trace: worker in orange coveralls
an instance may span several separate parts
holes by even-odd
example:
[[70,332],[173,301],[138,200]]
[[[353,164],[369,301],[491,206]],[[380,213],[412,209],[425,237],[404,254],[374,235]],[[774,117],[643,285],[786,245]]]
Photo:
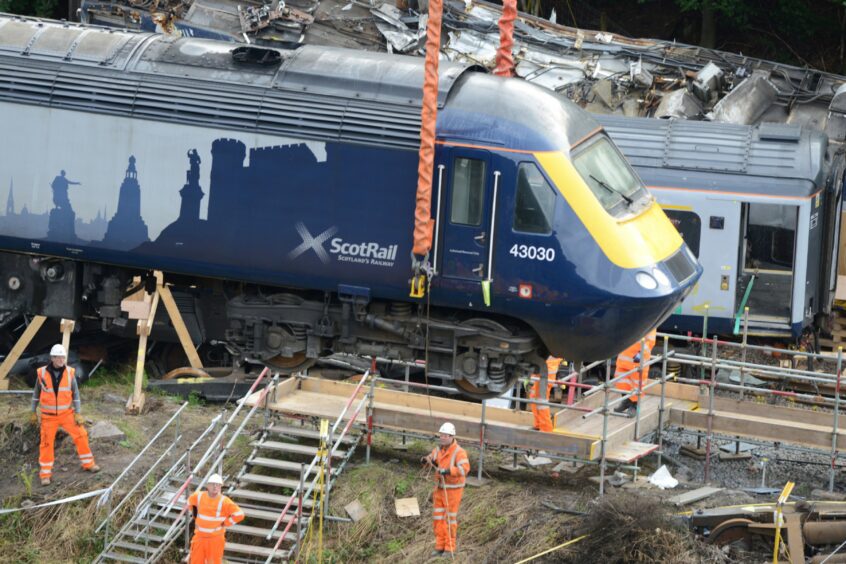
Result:
[[51,363],[38,369],[32,399],[32,410],[30,418],[32,425],[38,425],[37,408],[41,409],[40,449],[39,458],[40,469],[39,474],[41,484],[45,486],[51,484],[54,462],[54,450],[55,436],[60,426],[70,435],[75,445],[83,469],[92,472],[98,472],[101,468],[96,464],[89,446],[87,433],[83,426],[84,421],[80,413],[81,404],[74,368],[66,366],[67,353],[63,345],[55,344],[50,351]]
[[[615,383],[615,388],[624,392],[636,391],[646,385],[649,369],[646,365],[651,358],[651,352],[656,342],[656,331],[652,329],[643,339],[645,348],[641,351],[641,339],[629,346],[619,354],[616,361],[615,378],[627,372],[632,371],[628,376]],[[622,412],[636,409],[640,394],[635,394],[630,398],[626,398],[615,408],[615,412]],[[639,371],[635,369],[640,366],[641,358],[644,366],[643,370]]]
[[439,430],[439,445],[428,455],[421,458],[421,462],[431,465],[435,470],[435,488],[433,494],[433,525],[435,537],[435,549],[430,556],[454,555],[456,548],[456,540],[458,523],[457,517],[467,475],[470,471],[470,466],[466,451],[455,440],[456,429],[452,423],[446,421]]
[[195,531],[191,542],[190,557],[190,564],[221,564],[225,547],[225,529],[243,520],[246,516],[236,503],[226,496],[221,494],[223,480],[219,474],[212,474],[209,478],[206,485],[206,491],[197,491],[188,498],[188,506],[192,509],[195,519]]
[[[534,419],[533,429],[545,432],[553,432],[553,423],[550,414],[550,410],[549,406],[543,406],[532,403],[530,404]],[[546,361],[547,371],[547,381],[545,394],[543,400],[548,402],[550,397],[550,393],[555,384],[548,382],[557,379],[557,373],[563,359],[550,356]],[[535,400],[540,399],[541,376],[536,374],[533,377],[533,384],[528,395],[529,399]]]

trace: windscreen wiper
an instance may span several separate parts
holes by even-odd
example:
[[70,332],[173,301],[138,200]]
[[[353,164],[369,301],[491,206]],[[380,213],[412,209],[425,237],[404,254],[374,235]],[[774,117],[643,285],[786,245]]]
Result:
[[627,204],[631,205],[634,201],[632,199],[621,192],[609,186],[608,184],[591,174],[589,177],[602,187],[608,191],[614,194],[618,195],[625,200]]

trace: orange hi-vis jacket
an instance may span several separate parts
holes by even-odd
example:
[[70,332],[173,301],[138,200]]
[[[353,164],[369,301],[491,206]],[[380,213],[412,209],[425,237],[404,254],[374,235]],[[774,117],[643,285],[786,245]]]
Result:
[[[641,350],[641,342],[640,340],[628,347],[618,355],[616,362],[615,377],[631,371],[624,379],[616,383],[615,386],[619,390],[630,391],[638,389],[638,382],[645,382],[648,375],[649,368],[645,366],[651,359],[651,352],[655,345],[656,341],[656,333],[653,329],[644,338],[644,350]],[[645,368],[639,373],[636,369],[640,366],[641,357]],[[631,401],[636,402],[640,398],[637,396],[632,396]]]
[[188,500],[189,507],[196,507],[195,536],[200,537],[211,537],[218,536],[223,537],[225,533],[225,528],[233,525],[243,520],[245,515],[238,505],[222,493],[214,498],[210,497],[208,493],[203,491],[197,491],[190,496]]
[[42,415],[61,415],[71,410],[73,401],[72,381],[75,377],[75,369],[71,367],[65,366],[59,385],[58,390],[54,390],[52,378],[46,366],[38,369],[38,377],[40,381],[41,390],[39,404]]
[[466,451],[454,440],[452,444],[445,448],[438,446],[430,453],[430,459],[435,462],[438,470],[443,469],[449,470],[449,473],[443,476],[443,484],[441,481],[441,476],[438,472],[434,476],[437,488],[456,489],[465,488],[466,477],[470,470],[470,466]]

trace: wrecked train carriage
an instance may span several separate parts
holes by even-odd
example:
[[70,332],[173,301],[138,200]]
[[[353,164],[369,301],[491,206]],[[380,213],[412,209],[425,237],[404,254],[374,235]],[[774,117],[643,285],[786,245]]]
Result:
[[707,304],[709,330],[727,336],[740,332],[745,307],[749,307],[748,328],[749,335],[796,339],[805,331],[823,328],[830,312],[836,285],[844,164],[842,159],[828,160],[828,137],[808,127],[771,123],[754,126],[689,121],[597,116],[651,191],[703,266],[704,273],[694,290],[663,325],[667,330],[701,332]]

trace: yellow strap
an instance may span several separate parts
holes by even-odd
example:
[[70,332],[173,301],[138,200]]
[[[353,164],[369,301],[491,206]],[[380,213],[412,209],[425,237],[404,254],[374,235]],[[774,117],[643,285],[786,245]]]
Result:
[[574,544],[580,541],[590,535],[586,534],[566,542],[542,552],[523,560],[517,562],[516,564],[523,564],[529,562],[547,554],[565,547],[569,545]]

